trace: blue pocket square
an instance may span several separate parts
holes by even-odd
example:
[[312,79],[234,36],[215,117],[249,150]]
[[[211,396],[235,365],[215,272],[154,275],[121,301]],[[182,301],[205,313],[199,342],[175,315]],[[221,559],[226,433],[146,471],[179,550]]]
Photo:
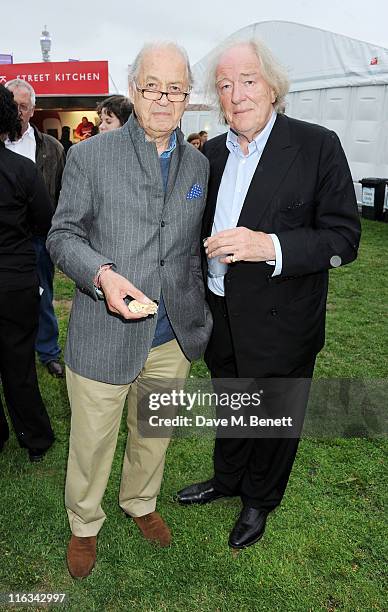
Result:
[[201,197],[203,194],[203,190],[200,184],[194,184],[190,189],[187,194],[186,197],[187,200],[190,200]]

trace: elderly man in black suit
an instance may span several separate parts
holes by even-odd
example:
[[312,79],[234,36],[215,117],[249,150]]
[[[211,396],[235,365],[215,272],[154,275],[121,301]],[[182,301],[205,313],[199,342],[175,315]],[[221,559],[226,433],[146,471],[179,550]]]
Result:
[[[328,270],[356,259],[360,235],[360,225],[352,180],[343,150],[336,134],[320,126],[292,119],[282,113],[288,82],[286,74],[263,44],[255,39],[242,42],[233,42],[214,52],[209,82],[230,131],[209,141],[203,151],[210,161],[210,180],[203,229],[208,298],[215,324],[205,357],[213,378],[250,378],[273,379],[287,378],[290,390],[295,377],[312,378],[316,356],[324,344]],[[233,548],[243,548],[257,542],[264,533],[267,514],[281,502],[297,450],[298,438],[223,438],[217,436],[214,455],[214,476],[211,480],[189,486],[178,493],[178,501],[183,504],[207,503],[221,497],[239,495],[244,506],[228,539]],[[306,397],[297,410],[302,417],[306,406]]]

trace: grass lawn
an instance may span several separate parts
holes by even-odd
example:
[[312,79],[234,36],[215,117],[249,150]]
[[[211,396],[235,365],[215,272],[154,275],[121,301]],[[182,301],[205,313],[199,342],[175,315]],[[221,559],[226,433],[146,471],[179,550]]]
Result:
[[[69,532],[63,501],[63,493],[70,414],[64,381],[52,379],[39,365],[41,388],[58,439],[43,463],[32,465],[26,459],[26,452],[19,448],[13,435],[0,456],[0,592],[58,592],[68,594],[65,609],[77,611],[219,611],[318,612],[387,610],[387,603],[384,579],[387,523],[384,508],[387,486],[385,461],[387,445],[384,439],[306,439],[302,441],[283,504],[269,518],[265,536],[260,543],[238,554],[228,550],[227,537],[240,508],[238,499],[217,502],[207,507],[180,508],[173,502],[173,495],[182,485],[210,476],[212,442],[208,439],[174,439],[169,447],[164,480],[158,508],[171,527],[175,537],[170,549],[160,549],[143,541],[132,521],[122,513],[117,503],[121,465],[126,437],[124,423],[121,428],[115,460],[104,503],[108,518],[99,536],[97,565],[91,576],[83,581],[73,581],[66,570],[65,553]],[[357,263],[332,272],[327,319],[327,343],[317,362],[316,377],[348,377],[385,378],[387,370],[387,329],[384,317],[387,300],[388,225],[364,220],[362,245]],[[61,328],[61,344],[65,340],[67,320],[73,288],[64,275],[58,273],[56,279],[56,308]],[[209,375],[202,361],[192,366],[192,374],[199,377]]]

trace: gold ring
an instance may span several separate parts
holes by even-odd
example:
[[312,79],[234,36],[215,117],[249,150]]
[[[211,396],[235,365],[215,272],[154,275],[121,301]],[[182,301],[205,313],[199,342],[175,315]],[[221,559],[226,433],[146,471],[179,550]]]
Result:
[[236,263],[238,260],[233,253],[231,256],[231,261],[232,263]]

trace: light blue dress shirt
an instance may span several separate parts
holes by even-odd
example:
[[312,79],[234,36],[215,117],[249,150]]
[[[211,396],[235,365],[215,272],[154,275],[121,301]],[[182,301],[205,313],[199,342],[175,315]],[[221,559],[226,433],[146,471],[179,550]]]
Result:
[[[245,199],[254,174],[275,122],[277,114],[273,112],[266,126],[248,146],[248,155],[244,154],[238,142],[238,136],[230,129],[227,135],[226,145],[230,153],[228,157],[221,181],[217,199],[215,215],[212,230],[212,235],[227,229],[236,228]],[[218,258],[208,259],[208,288],[217,295],[224,296],[224,276],[227,270],[228,264],[222,264]],[[274,244],[276,261],[266,262],[275,266],[272,276],[281,275],[282,263],[282,252],[278,237],[274,234],[270,234]]]

